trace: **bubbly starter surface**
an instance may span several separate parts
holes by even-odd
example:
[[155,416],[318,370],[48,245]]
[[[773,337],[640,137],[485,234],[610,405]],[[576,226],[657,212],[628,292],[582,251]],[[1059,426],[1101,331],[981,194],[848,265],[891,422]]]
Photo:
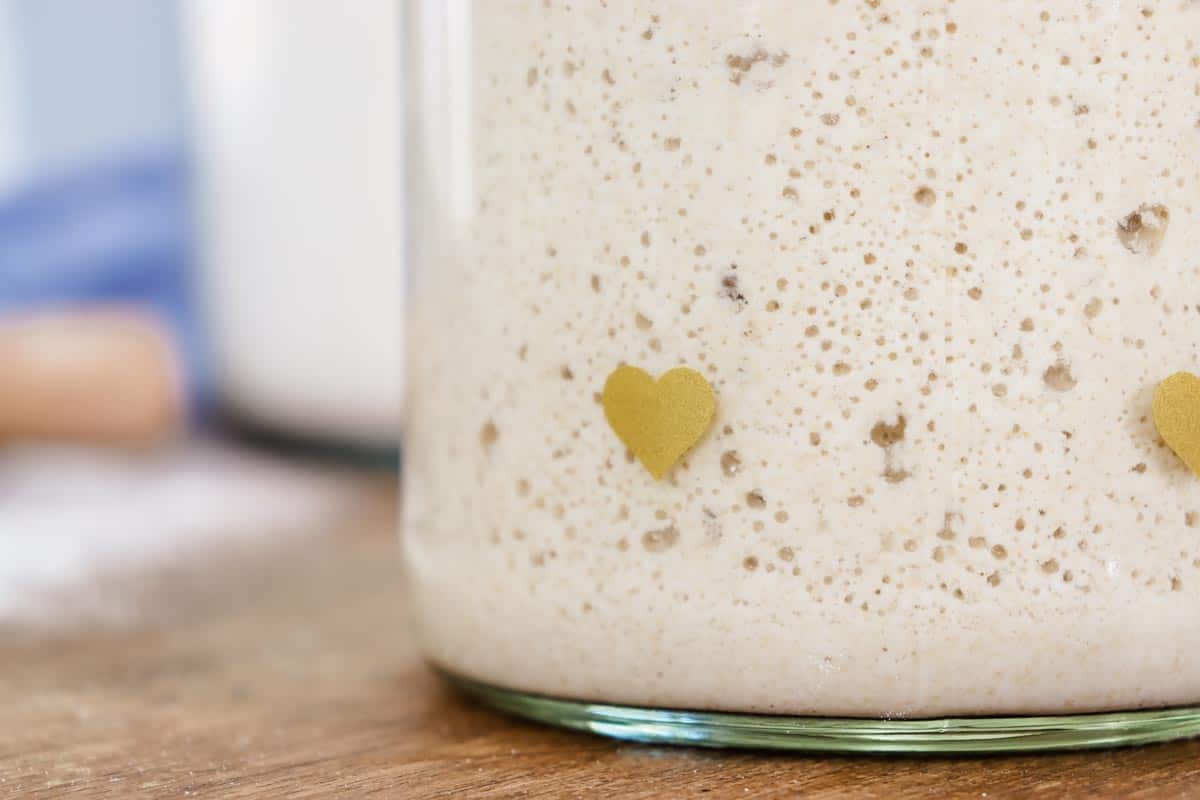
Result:
[[[1200,338],[1200,1],[1106,0],[761,0],[757,2],[475,1],[447,106],[461,115],[443,146],[458,163],[447,170],[427,251],[413,290],[405,557],[419,632],[432,659],[454,672],[503,686],[592,700],[677,707],[808,714],[895,715],[1064,712],[1200,702],[1200,482],[1160,440],[1150,415],[1154,386],[1174,371],[1196,368]],[[702,371],[717,393],[717,419],[706,437],[659,483],[625,453],[598,403],[607,376],[624,362],[658,375],[681,364]]]

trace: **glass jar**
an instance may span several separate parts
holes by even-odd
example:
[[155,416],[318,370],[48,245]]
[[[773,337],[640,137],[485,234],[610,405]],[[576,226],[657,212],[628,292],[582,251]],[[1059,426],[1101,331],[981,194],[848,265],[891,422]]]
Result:
[[[1192,290],[1200,247],[1197,94],[1199,3],[861,1],[561,2],[409,2],[411,285],[405,563],[418,635],[431,661],[492,703],[541,719],[646,740],[836,749],[1016,749],[1145,741],[1195,733],[1199,694],[1200,482],[1156,431],[1151,399],[1159,382],[1195,362],[1200,336]],[[691,388],[651,381],[684,366]],[[642,381],[623,401],[613,387]]]

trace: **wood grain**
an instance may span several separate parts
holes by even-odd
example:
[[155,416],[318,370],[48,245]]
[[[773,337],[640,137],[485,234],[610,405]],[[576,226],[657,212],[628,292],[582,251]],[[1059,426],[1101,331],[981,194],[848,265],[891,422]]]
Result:
[[362,510],[330,530],[263,549],[233,552],[139,583],[142,614],[135,623],[50,632],[0,630],[0,797],[40,798],[221,797],[573,798],[782,797],[1082,797],[1149,798],[1200,795],[1200,745],[1194,742],[1065,755],[945,759],[809,757],[631,745],[527,724],[478,708],[439,681],[426,669],[406,632],[403,595],[398,576],[391,494],[375,492]]

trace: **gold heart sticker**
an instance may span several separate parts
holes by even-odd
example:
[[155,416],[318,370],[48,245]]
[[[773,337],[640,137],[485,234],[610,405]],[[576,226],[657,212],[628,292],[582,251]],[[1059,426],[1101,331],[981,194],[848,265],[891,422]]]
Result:
[[1196,475],[1200,477],[1200,378],[1187,372],[1177,372],[1161,382],[1156,389],[1153,400],[1153,417],[1156,428],[1167,445]]
[[674,368],[655,381],[645,370],[626,365],[618,368],[607,378],[602,397],[602,402],[608,422],[621,441],[630,449],[657,481],[707,432],[715,413],[715,397],[711,386],[701,374],[689,368]]

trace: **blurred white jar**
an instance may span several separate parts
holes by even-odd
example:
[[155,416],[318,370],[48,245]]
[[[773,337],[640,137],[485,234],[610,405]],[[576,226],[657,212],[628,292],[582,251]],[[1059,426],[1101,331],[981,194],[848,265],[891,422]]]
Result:
[[197,172],[202,287],[212,336],[214,372],[223,401],[241,420],[271,431],[369,446],[392,445],[397,441],[403,378],[401,360],[401,70],[399,4],[385,0],[330,3],[323,0],[187,0],[184,16]]

